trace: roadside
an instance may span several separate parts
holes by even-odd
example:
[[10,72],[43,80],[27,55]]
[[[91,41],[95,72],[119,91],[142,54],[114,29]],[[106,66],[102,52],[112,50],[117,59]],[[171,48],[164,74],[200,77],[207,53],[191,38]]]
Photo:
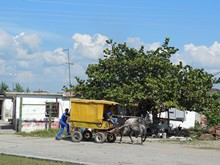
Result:
[[[147,139],[144,144],[145,145],[140,145],[140,138],[134,138],[134,144],[130,144],[130,138],[125,137],[122,144],[119,144],[119,136],[115,143],[107,143],[99,144],[92,142],[87,142],[73,143],[70,138],[65,138],[61,141],[57,141],[53,138],[29,137],[23,137],[18,135],[8,134],[6,135],[0,135],[0,152],[2,153],[37,158],[49,160],[64,161],[91,165],[126,165],[124,164],[138,165],[147,164],[152,165],[165,164],[174,165],[178,164],[205,165],[207,164],[218,165],[220,160],[220,150],[211,148],[207,149],[202,148],[198,149],[195,147],[205,145],[202,140],[202,144],[197,142],[196,143],[189,141],[175,141],[152,139]],[[209,146],[216,145],[219,147],[220,141],[214,141],[212,142],[206,142],[205,146]]]
[[13,128],[13,125],[9,122],[1,120],[0,121],[0,135],[3,134],[14,134],[16,132]]

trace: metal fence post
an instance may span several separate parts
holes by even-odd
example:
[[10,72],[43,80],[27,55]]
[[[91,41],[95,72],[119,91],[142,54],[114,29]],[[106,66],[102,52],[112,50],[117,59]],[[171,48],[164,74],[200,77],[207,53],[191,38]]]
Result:
[[52,117],[51,115],[52,113],[51,114],[52,108],[52,103],[50,103],[49,106],[49,130],[51,129],[51,125],[52,119],[51,121]]
[[19,118],[19,127],[18,131],[21,132],[22,128],[22,107],[23,103],[22,105],[23,99],[24,98],[20,97],[20,105]]

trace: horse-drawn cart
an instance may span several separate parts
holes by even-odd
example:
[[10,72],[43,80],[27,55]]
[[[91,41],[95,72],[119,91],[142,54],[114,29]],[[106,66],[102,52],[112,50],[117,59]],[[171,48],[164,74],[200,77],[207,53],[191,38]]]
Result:
[[71,104],[70,119],[71,133],[71,137],[72,141],[76,142],[80,142],[82,139],[86,141],[90,141],[94,138],[96,143],[101,143],[107,140],[107,141],[112,143],[116,141],[116,136],[113,132],[114,127],[113,124],[105,119],[105,113],[110,109],[114,115],[116,111],[118,103],[117,102],[102,100],[97,100],[75,99],[71,99]]

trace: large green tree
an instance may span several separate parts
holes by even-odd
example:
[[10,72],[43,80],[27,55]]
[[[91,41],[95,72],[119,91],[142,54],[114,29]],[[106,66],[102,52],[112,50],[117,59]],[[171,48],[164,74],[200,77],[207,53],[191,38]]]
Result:
[[209,74],[202,69],[195,69],[188,65],[183,66],[181,62],[177,65],[172,64],[170,60],[171,56],[177,52],[177,48],[169,46],[169,38],[166,38],[164,44],[155,50],[145,52],[143,46],[138,50],[133,48],[129,48],[126,44],[117,44],[112,42],[112,40],[107,41],[111,48],[104,50],[105,58],[99,60],[98,64],[90,64],[87,69],[86,73],[88,77],[88,80],[83,80],[77,77],[76,78],[78,84],[69,89],[78,95],[78,97],[90,99],[105,99],[117,101],[125,106],[138,104],[147,100],[148,104],[149,105],[149,101],[152,106],[148,106],[150,108],[156,109],[157,111],[166,109],[172,107],[176,107],[185,110],[193,110],[199,112],[210,110],[216,106],[215,98],[209,93],[212,88],[214,83],[219,83],[219,80],[213,79],[213,75]]

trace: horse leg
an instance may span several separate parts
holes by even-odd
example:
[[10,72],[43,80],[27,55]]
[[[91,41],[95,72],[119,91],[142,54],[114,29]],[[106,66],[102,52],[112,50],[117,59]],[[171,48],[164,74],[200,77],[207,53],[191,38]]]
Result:
[[141,135],[141,145],[143,145],[143,135]]
[[147,136],[146,131],[143,136],[144,136],[143,142],[146,140]]
[[132,145],[134,143],[132,138],[131,137],[133,133],[133,130],[131,130],[129,134],[129,138],[130,138]]
[[120,136],[121,134],[120,141],[120,145],[122,142],[122,136],[123,136],[121,132]]
[[120,137],[121,135],[120,139],[120,143],[122,143],[122,138],[125,134],[127,130],[126,127],[121,127],[120,130]]

